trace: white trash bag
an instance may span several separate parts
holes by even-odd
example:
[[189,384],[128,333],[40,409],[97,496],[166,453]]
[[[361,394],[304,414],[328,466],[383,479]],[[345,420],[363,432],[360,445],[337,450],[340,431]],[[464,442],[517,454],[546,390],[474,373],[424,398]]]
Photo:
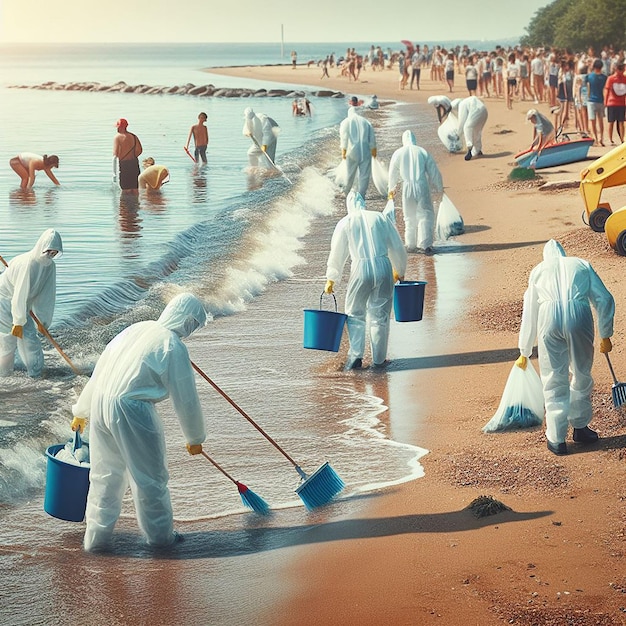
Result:
[[437,240],[444,241],[453,236],[460,235],[465,232],[464,223],[463,219],[456,207],[447,195],[444,193],[437,212],[436,229],[435,234]]
[[454,114],[450,113],[444,121],[438,126],[438,135],[441,141],[447,150],[452,153],[460,152],[463,148],[463,144],[457,130],[458,126],[458,119]]
[[372,157],[372,162],[371,166],[372,178],[373,183],[379,194],[383,197],[387,197],[388,177],[388,170],[380,160],[376,157]]
[[541,380],[530,360],[527,360],[527,368],[523,370],[517,366],[513,366],[506,383],[500,403],[495,414],[483,428],[483,432],[493,432],[521,428],[525,428],[542,424],[544,416],[544,400]]
[[340,163],[334,170],[334,174],[335,184],[342,190],[348,192],[349,190],[345,189],[347,185],[348,179],[348,173],[347,160],[343,158]]

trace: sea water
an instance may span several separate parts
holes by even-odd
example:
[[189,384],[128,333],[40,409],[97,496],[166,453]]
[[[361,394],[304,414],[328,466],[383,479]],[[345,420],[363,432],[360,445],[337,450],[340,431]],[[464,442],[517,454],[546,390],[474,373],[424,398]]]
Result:
[[[302,309],[318,307],[332,228],[345,209],[331,174],[339,159],[338,124],[346,116],[346,99],[311,97],[313,117],[293,118],[290,98],[226,98],[16,89],[10,85],[33,85],[48,81],[118,81],[169,86],[187,83],[240,87],[261,86],[257,81],[217,77],[200,69],[207,66],[278,62],[275,51],[258,53],[232,45],[212,46],[210,56],[202,46],[141,46],[4,48],[1,63],[3,81],[0,116],[0,252],[7,261],[32,247],[45,228],[55,228],[63,235],[64,255],[56,261],[58,288],[52,334],[84,376],[75,376],[51,346],[45,345],[46,366],[41,380],[29,379],[19,364],[15,375],[0,381],[0,505],[14,512],[39,510],[45,481],[45,448],[70,439],[71,408],[106,343],[131,322],[157,318],[167,300],[180,291],[191,291],[204,300],[211,319],[207,327],[186,341],[192,358],[309,473],[328,459],[347,484],[346,494],[412,479],[423,474],[417,459],[426,451],[397,439],[381,419],[388,409],[381,401],[387,377],[366,375],[360,381],[339,371],[332,354],[302,349]],[[294,493],[299,479],[291,464],[200,377],[197,383],[207,420],[207,451],[232,474],[276,507],[301,505]],[[188,457],[173,409],[167,401],[157,407],[165,422],[174,509],[177,520],[217,517],[243,511],[235,487],[203,459]],[[124,117],[143,143],[143,154],[169,167],[171,179],[159,192],[129,197],[112,182],[112,145],[117,118]],[[276,161],[284,174],[271,177],[247,171],[248,139],[242,135],[243,109],[250,106],[275,118],[281,127]],[[404,128],[413,128],[426,148],[438,150],[434,115],[407,120],[400,105],[378,112],[379,152],[397,148]],[[33,190],[23,192],[7,161],[21,151],[59,155],[58,188],[39,171]],[[207,112],[210,140],[207,166],[196,166],[182,151],[190,128],[200,111]],[[441,316],[452,312],[461,287],[437,303]],[[322,57],[331,44],[319,44],[309,54]],[[440,259],[440,271],[453,260]],[[124,514],[133,515],[130,500]]]

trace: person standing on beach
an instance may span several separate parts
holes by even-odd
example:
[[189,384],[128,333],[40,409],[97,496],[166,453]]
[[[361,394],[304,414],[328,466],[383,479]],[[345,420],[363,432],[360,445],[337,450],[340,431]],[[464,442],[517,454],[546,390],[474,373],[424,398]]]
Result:
[[113,145],[114,165],[114,171],[116,171],[116,165],[119,170],[119,184],[121,189],[126,192],[131,193],[138,194],[138,180],[140,172],[138,157],[142,152],[142,146],[138,137],[127,130],[128,122],[125,118],[121,118],[116,122],[117,132]]
[[404,238],[406,247],[409,252],[421,249],[427,254],[431,254],[435,227],[435,216],[431,190],[437,193],[443,193],[443,183],[441,174],[432,156],[424,149],[418,146],[412,130],[405,130],[402,136],[402,142],[403,146],[394,152],[391,158],[389,166],[388,199],[394,199],[396,184],[402,180],[402,207],[405,223],[405,234]]
[[60,186],[59,182],[52,172],[52,168],[59,168],[59,158],[55,155],[39,155],[27,152],[23,152],[9,160],[10,167],[20,176],[21,181],[20,185],[21,189],[29,189],[34,185],[36,171],[44,171],[48,177],[55,185]]
[[390,315],[393,302],[394,278],[402,280],[406,270],[407,254],[394,223],[380,211],[366,211],[364,200],[360,194],[351,191],[346,198],[347,214],[336,225],[331,242],[331,248],[327,263],[325,293],[331,294],[342,276],[345,264],[350,257],[351,261],[350,276],[346,292],[345,307],[350,347],[345,369],[361,369],[365,348],[367,327],[368,330],[374,368],[384,366],[387,354]]
[[205,426],[188,351],[182,340],[206,323],[206,312],[201,302],[190,293],[182,293],[170,301],[158,319],[134,323],[112,339],[98,360],[92,375],[72,409],[72,430],[82,433],[88,419],[90,423],[90,487],[87,501],[84,546],[85,551],[102,551],[108,548],[122,505],[122,501],[129,482],[133,496],[138,522],[150,546],[167,547],[181,538],[173,529],[173,515],[169,490],[163,425],[154,405],[170,397],[191,455],[201,454],[206,435]]
[[[12,375],[16,349],[26,367],[28,376],[39,377],[43,369],[44,361],[43,349],[37,331],[43,334],[52,321],[55,306],[56,292],[56,268],[54,260],[62,255],[63,249],[60,233],[52,229],[44,231],[31,251],[17,256],[10,261],[7,268],[0,276],[0,377]],[[30,313],[31,311],[38,319],[37,328]]]
[[584,444],[594,443],[599,435],[589,427],[592,417],[591,393],[593,388],[592,369],[594,350],[594,323],[590,303],[595,308],[598,318],[598,328],[601,339],[600,353],[609,353],[612,349],[613,322],[615,306],[614,299],[588,261],[568,256],[559,242],[550,239],[544,247],[543,261],[531,271],[524,301],[519,340],[520,357],[515,361],[518,367],[525,369],[536,339],[546,412],[546,436],[548,450],[557,455],[567,454],[566,438],[569,424],[573,427],[573,441]]
[[[250,106],[244,110],[244,118],[243,135],[251,138],[253,142],[248,151],[249,163],[251,167],[258,167],[265,165],[272,168],[275,161],[275,157],[277,145],[277,137],[280,132],[280,128],[274,119],[262,113],[257,115]],[[267,158],[263,156],[264,152],[272,163],[267,163]]]
[[603,138],[604,134],[604,89],[607,81],[607,77],[603,72],[603,63],[601,59],[595,59],[592,66],[593,72],[585,75],[585,82],[588,87],[588,118],[591,122],[591,126],[596,145],[604,146],[604,142]]
[[608,125],[608,138],[610,143],[614,145],[614,126],[617,126],[617,135],[621,144],[624,140],[624,122],[626,118],[626,77],[624,73],[625,64],[622,58],[615,65],[614,71],[607,79],[604,91]]
[[339,130],[342,159],[347,160],[347,180],[345,189],[348,193],[353,187],[358,171],[358,192],[364,199],[371,179],[371,160],[377,156],[376,140],[373,126],[369,121],[359,114],[355,106],[349,106],[347,117],[341,122]]
[[198,116],[198,123],[192,126],[189,133],[186,144],[185,149],[187,153],[192,136],[194,140],[194,158],[197,163],[200,159],[204,165],[207,163],[207,158],[206,153],[209,141],[208,129],[205,125],[207,118],[207,113],[201,112]]

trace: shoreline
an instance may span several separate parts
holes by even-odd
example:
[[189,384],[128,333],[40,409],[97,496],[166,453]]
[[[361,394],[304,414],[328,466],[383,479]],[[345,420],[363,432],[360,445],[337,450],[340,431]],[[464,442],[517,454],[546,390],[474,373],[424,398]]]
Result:
[[[289,586],[288,599],[264,613],[262,622],[276,624],[502,624],[626,624],[624,563],[626,518],[623,505],[626,488],[620,485],[626,443],[624,415],[610,406],[610,376],[596,349],[593,373],[596,384],[593,427],[597,428],[602,440],[586,449],[572,444],[569,456],[557,458],[546,449],[543,427],[486,435],[480,430],[497,408],[506,377],[516,357],[521,303],[530,269],[540,261],[543,243],[551,237],[561,240],[568,254],[589,259],[616,299],[614,350],[611,356],[617,373],[626,369],[625,351],[619,337],[625,321],[620,305],[624,298],[622,259],[609,248],[603,233],[594,233],[580,221],[583,206],[576,187],[539,192],[536,182],[507,182],[514,155],[529,145],[532,132],[524,117],[531,103],[515,102],[509,112],[503,99],[487,98],[489,119],[483,133],[484,157],[464,162],[461,154],[447,155],[438,162],[447,192],[464,218],[467,232],[455,240],[476,266],[467,286],[470,311],[445,337],[431,337],[402,370],[391,367],[381,388],[389,410],[388,423],[410,443],[430,450],[420,461],[426,476],[375,494],[359,517],[348,519],[355,531],[346,538],[331,525],[310,529],[316,537],[315,546],[301,547],[277,575]],[[368,72],[357,84],[335,76],[320,83],[317,68],[263,66],[206,70],[212,73],[301,85],[321,84],[349,95],[377,95],[379,99],[424,106],[429,96],[447,93],[422,74],[421,90],[398,90],[398,71]],[[490,517],[477,519],[466,507],[479,495],[491,495],[513,509]],[[585,162],[538,172],[545,182],[576,181]],[[409,328],[393,325],[389,354],[409,338]],[[594,160],[609,149],[592,148],[589,157]],[[412,254],[409,267],[415,269],[424,259]],[[465,88],[460,84],[451,97],[465,97]],[[386,162],[391,155],[378,153]]]

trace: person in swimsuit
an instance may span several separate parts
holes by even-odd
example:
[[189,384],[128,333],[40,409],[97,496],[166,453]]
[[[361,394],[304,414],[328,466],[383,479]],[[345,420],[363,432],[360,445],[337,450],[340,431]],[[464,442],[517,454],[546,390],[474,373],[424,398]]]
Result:
[[198,116],[198,123],[192,126],[189,132],[185,149],[188,153],[189,144],[193,136],[195,149],[194,152],[194,158],[196,162],[202,161],[203,164],[207,164],[207,158],[206,153],[209,141],[208,129],[205,124],[207,120],[207,113],[201,112]]
[[60,184],[50,169],[59,167],[59,160],[57,155],[47,155],[41,156],[33,153],[23,152],[10,160],[10,166],[21,178],[20,188],[25,189],[30,189],[34,183],[36,171],[44,171],[53,183],[58,186]]
[[138,157],[142,152],[142,146],[138,137],[127,130],[128,123],[126,119],[121,118],[116,122],[117,132],[113,145],[114,163],[117,159],[119,170],[119,185],[122,190],[131,193],[138,194],[138,180],[140,173]]
[[147,157],[142,163],[144,170],[140,175],[138,181],[140,188],[150,190],[159,190],[162,186],[164,184],[169,181],[169,171],[165,166],[156,164],[152,157]]

